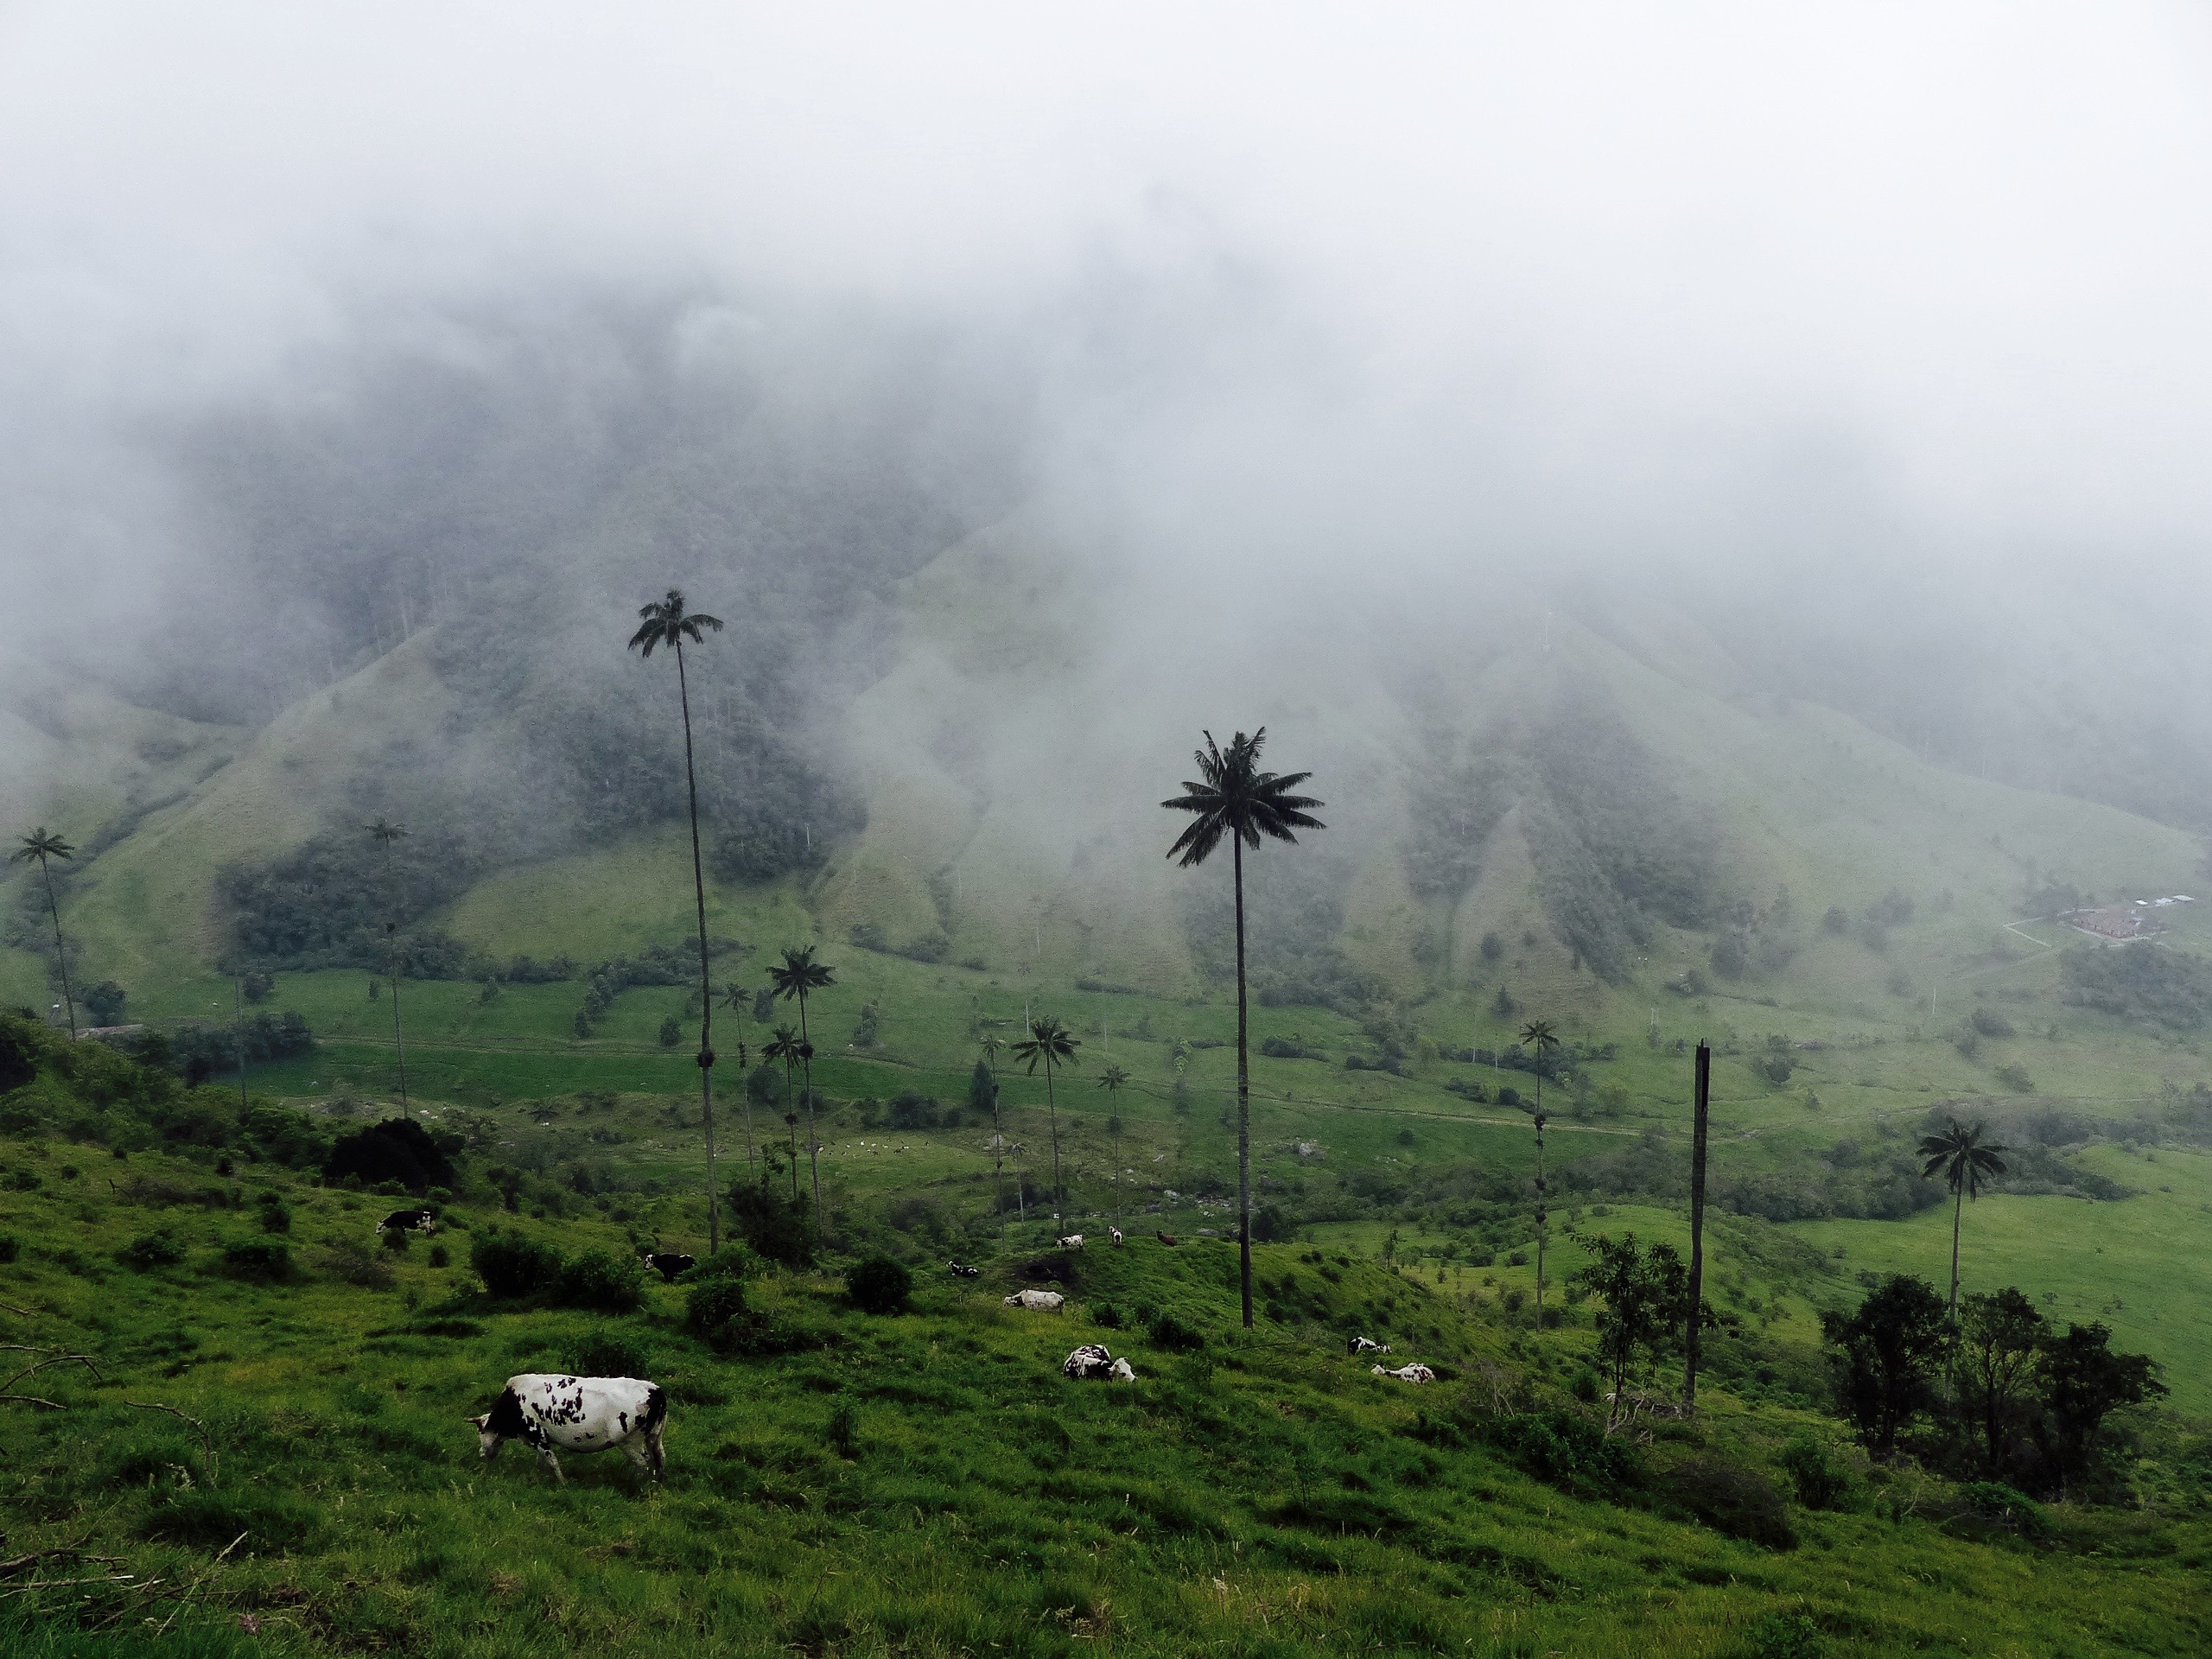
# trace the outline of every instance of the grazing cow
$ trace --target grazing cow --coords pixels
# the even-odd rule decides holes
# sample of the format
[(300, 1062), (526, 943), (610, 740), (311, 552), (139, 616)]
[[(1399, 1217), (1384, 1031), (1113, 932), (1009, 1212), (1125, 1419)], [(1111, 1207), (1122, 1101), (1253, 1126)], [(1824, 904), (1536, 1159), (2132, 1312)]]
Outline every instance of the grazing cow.
[(1135, 1382), (1135, 1375), (1127, 1358), (1115, 1358), (1103, 1344), (1086, 1344), (1071, 1351), (1063, 1364), (1064, 1376), (1071, 1379)]
[(640, 1248), (639, 1256), (645, 1263), (661, 1275), (664, 1281), (672, 1282), (682, 1274), (690, 1270), (696, 1265), (695, 1256), (684, 1254), (661, 1253), (649, 1249)]
[(1059, 1292), (1031, 1289), (1026, 1289), (1004, 1298), (1005, 1306), (1040, 1311), (1060, 1311), (1064, 1306), (1065, 1297)]
[(1350, 1357), (1357, 1357), (1370, 1354), (1378, 1355), (1389, 1353), (1391, 1350), (1389, 1344), (1380, 1344), (1363, 1336), (1355, 1336), (1349, 1339), (1347, 1352)]
[(1159, 1242), (1164, 1245), (1171, 1247), (1176, 1246), (1179, 1241), (1173, 1236), (1164, 1232), (1156, 1232), (1155, 1236)]
[(975, 1278), (980, 1275), (979, 1267), (963, 1265), (955, 1260), (947, 1262), (947, 1269), (952, 1275), (965, 1278)]
[(662, 1445), (667, 1410), (666, 1391), (652, 1382), (630, 1378), (588, 1377), (550, 1374), (524, 1374), (511, 1377), (490, 1412), (467, 1420), (479, 1432), (480, 1456), (494, 1458), (505, 1439), (519, 1439), (537, 1451), (542, 1463), (560, 1483), (563, 1478), (555, 1451), (592, 1452), (620, 1446), (639, 1471), (657, 1479), (665, 1477)]
[(1058, 1247), (1064, 1249), (1078, 1250), (1084, 1248), (1084, 1236), (1081, 1233), (1068, 1236), (1059, 1236), (1057, 1241)]
[(428, 1206), (391, 1211), (378, 1224), (372, 1236), (373, 1241), (379, 1242), (387, 1231), (418, 1230), (428, 1236), (435, 1231), (435, 1215)]
[(1117, 1248), (1125, 1243), (1125, 1234), (1116, 1226), (1109, 1227), (1109, 1234), (1111, 1243)]
[(1413, 1383), (1425, 1383), (1435, 1381), (1435, 1374), (1431, 1368), (1419, 1363), (1410, 1363), (1395, 1370), (1387, 1370), (1379, 1364), (1371, 1367), (1371, 1374), (1379, 1376), (1386, 1376)]

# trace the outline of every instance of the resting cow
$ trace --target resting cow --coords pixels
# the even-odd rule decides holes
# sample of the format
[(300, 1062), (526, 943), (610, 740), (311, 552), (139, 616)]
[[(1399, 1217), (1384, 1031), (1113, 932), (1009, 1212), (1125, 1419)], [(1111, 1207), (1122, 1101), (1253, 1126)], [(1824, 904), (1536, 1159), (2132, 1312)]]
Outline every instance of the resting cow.
[(660, 1274), (665, 1281), (673, 1282), (680, 1274), (696, 1267), (696, 1257), (686, 1254), (661, 1253), (652, 1249), (641, 1248), (639, 1251), (639, 1259)]
[(947, 1270), (955, 1276), (968, 1278), (974, 1278), (979, 1276), (980, 1268), (961, 1264), (956, 1260), (947, 1262)]
[(1058, 1237), (1057, 1241), (1058, 1247), (1064, 1249), (1082, 1249), (1084, 1243), (1084, 1236), (1079, 1233)]
[(1136, 1375), (1126, 1358), (1115, 1358), (1103, 1344), (1086, 1344), (1071, 1351), (1063, 1363), (1063, 1375), (1071, 1379), (1134, 1382)]
[(1378, 1364), (1371, 1368), (1371, 1374), (1379, 1376), (1386, 1376), (1412, 1383), (1425, 1383), (1435, 1381), (1435, 1374), (1429, 1367), (1419, 1363), (1409, 1363), (1397, 1370), (1389, 1370)]
[(1004, 1304), (1009, 1307), (1043, 1311), (1060, 1311), (1064, 1305), (1065, 1298), (1061, 1293), (1033, 1289), (1026, 1289), (1004, 1298)]
[(1179, 1241), (1174, 1236), (1163, 1232), (1156, 1232), (1155, 1236), (1163, 1245), (1173, 1247), (1176, 1246)]
[(391, 1212), (378, 1224), (372, 1237), (379, 1242), (387, 1231), (419, 1230), (427, 1236), (435, 1231), (435, 1214), (428, 1206)]
[(1349, 1356), (1356, 1357), (1369, 1354), (1381, 1355), (1389, 1353), (1391, 1350), (1389, 1344), (1380, 1344), (1363, 1336), (1354, 1336), (1349, 1340), (1347, 1351)]
[(594, 1452), (620, 1446), (636, 1467), (657, 1479), (664, 1476), (662, 1441), (668, 1407), (664, 1389), (652, 1382), (631, 1378), (584, 1377), (552, 1374), (526, 1374), (512, 1376), (488, 1414), (467, 1419), (479, 1432), (480, 1456), (494, 1458), (505, 1439), (518, 1439), (532, 1447), (559, 1483), (563, 1479), (555, 1451)]

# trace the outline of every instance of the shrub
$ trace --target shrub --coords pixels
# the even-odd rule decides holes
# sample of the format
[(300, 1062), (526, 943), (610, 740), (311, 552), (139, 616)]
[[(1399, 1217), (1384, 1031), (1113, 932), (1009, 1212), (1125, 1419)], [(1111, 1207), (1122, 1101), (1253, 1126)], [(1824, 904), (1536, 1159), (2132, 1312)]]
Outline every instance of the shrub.
[(734, 1276), (704, 1278), (692, 1284), (686, 1295), (684, 1329), (721, 1350), (727, 1330), (734, 1322), (745, 1322), (750, 1313), (743, 1279)]
[(12, 1234), (0, 1235), (0, 1264), (12, 1264), (17, 1261), (20, 1251), (19, 1240)]
[(1773, 1612), (1755, 1622), (1746, 1632), (1751, 1659), (1816, 1659), (1821, 1651), (1818, 1627), (1808, 1617)]
[(184, 1259), (186, 1253), (183, 1244), (164, 1230), (158, 1230), (139, 1236), (118, 1251), (118, 1258), (127, 1266), (142, 1271), (176, 1264)]
[(1205, 1340), (1202, 1332), (1180, 1320), (1170, 1312), (1161, 1311), (1153, 1314), (1147, 1322), (1147, 1338), (1154, 1347), (1171, 1351), (1191, 1351), (1203, 1348)]
[(272, 1203), (264, 1201), (259, 1209), (259, 1224), (264, 1231), (273, 1233), (289, 1233), (293, 1217), (289, 1209), (279, 1200)]
[(1753, 1471), (1714, 1457), (1694, 1458), (1670, 1470), (1664, 1484), (1668, 1497), (1701, 1522), (1723, 1534), (1770, 1548), (1794, 1548), (1797, 1537), (1789, 1524), (1783, 1498), (1772, 1484)]
[(370, 1249), (357, 1243), (349, 1241), (332, 1246), (321, 1259), (319, 1266), (335, 1279), (361, 1287), (377, 1289), (388, 1288), (394, 1281), (393, 1271)]
[(1599, 1425), (1578, 1412), (1557, 1409), (1492, 1416), (1480, 1422), (1481, 1436), (1528, 1474), (1568, 1491), (1607, 1496), (1638, 1484), (1643, 1472), (1635, 1451), (1624, 1441), (1607, 1437)]
[(812, 1220), (804, 1199), (788, 1199), (764, 1186), (741, 1180), (732, 1186), (728, 1198), (731, 1223), (753, 1253), (786, 1266), (804, 1267), (811, 1262), (815, 1245)]
[(567, 1357), (573, 1362), (570, 1369), (575, 1375), (591, 1376), (621, 1376), (642, 1378), (652, 1369), (650, 1360), (637, 1344), (617, 1332), (601, 1332), (592, 1334), (573, 1347)]
[(1798, 1502), (1808, 1510), (1824, 1510), (1840, 1509), (1850, 1490), (1850, 1472), (1826, 1444), (1809, 1433), (1800, 1433), (1785, 1446), (1777, 1459), (1791, 1481)]
[(429, 1266), (435, 1268), (444, 1268), (450, 1264), (450, 1252), (447, 1245), (436, 1243), (430, 1249), (428, 1258)]
[(326, 1180), (342, 1181), (356, 1176), (365, 1186), (396, 1183), (399, 1191), (420, 1197), (434, 1185), (452, 1189), (459, 1185), (459, 1179), (448, 1156), (439, 1149), (422, 1124), (408, 1119), (387, 1120), (338, 1139), (322, 1171)]
[(589, 1249), (561, 1266), (555, 1278), (555, 1299), (563, 1305), (612, 1313), (630, 1313), (643, 1305), (645, 1265), (634, 1257), (618, 1257), (603, 1250)]
[(480, 1234), (472, 1239), (469, 1263), (492, 1297), (504, 1299), (520, 1298), (549, 1290), (555, 1284), (563, 1263), (560, 1253), (553, 1248), (516, 1234)]
[(2030, 1538), (2044, 1538), (2050, 1529), (2042, 1509), (2018, 1491), (1999, 1482), (1973, 1482), (1959, 1488), (1956, 1497), (1957, 1513), (1962, 1517), (1997, 1526)]
[(846, 1277), (846, 1294), (855, 1306), (866, 1313), (880, 1315), (896, 1314), (906, 1311), (912, 1288), (912, 1275), (905, 1266), (889, 1256), (878, 1254), (866, 1259), (849, 1270)]
[(1105, 1328), (1117, 1330), (1123, 1327), (1124, 1317), (1117, 1306), (1110, 1301), (1098, 1301), (1091, 1304), (1088, 1309), (1089, 1317), (1093, 1323)]
[(221, 1261), (222, 1272), (232, 1277), (264, 1283), (283, 1282), (294, 1277), (294, 1265), (288, 1244), (271, 1239), (253, 1239), (233, 1242), (225, 1247)]
[(832, 1408), (826, 1427), (826, 1439), (841, 1457), (849, 1460), (859, 1456), (857, 1412), (849, 1401), (840, 1400)]
[(395, 1254), (404, 1254), (410, 1247), (410, 1234), (408, 1230), (404, 1228), (391, 1228), (383, 1231), (380, 1241), (381, 1247), (389, 1252)]

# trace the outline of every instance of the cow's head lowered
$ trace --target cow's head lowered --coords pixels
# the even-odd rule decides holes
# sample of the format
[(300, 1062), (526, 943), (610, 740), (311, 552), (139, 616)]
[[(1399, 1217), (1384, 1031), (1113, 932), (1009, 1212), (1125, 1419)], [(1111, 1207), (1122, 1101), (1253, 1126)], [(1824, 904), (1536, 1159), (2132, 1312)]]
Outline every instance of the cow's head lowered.
[(507, 1439), (530, 1439), (529, 1426), (513, 1389), (504, 1389), (489, 1412), (466, 1419), (478, 1432), (480, 1456), (487, 1460), (494, 1457)]

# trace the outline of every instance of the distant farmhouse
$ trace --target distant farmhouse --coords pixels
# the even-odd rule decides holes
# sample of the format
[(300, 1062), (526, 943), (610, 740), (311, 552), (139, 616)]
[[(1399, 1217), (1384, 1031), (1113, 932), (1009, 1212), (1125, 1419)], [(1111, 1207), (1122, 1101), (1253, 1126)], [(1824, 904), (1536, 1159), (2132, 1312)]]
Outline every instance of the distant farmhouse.
[(2191, 895), (2174, 894), (2151, 899), (2140, 899), (2063, 913), (2057, 919), (2075, 930), (2106, 943), (2129, 943), (2150, 938), (2168, 931), (2161, 913), (2174, 906), (2196, 902)]

